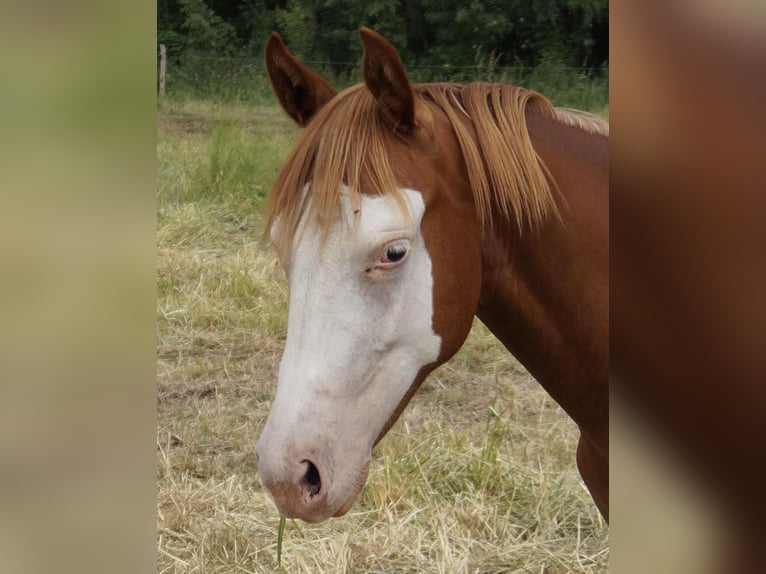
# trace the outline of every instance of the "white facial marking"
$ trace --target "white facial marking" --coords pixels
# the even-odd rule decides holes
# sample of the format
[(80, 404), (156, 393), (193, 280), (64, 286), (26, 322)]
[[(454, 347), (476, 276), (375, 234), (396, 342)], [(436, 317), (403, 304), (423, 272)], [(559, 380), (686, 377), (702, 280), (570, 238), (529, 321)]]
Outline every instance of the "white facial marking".
[(411, 214), (404, 214), (391, 198), (362, 196), (359, 213), (354, 213), (347, 195), (343, 200), (343, 222), (339, 217), (323, 244), (320, 230), (304, 222), (296, 238), (290, 263), (289, 285), (290, 289), (287, 342), (280, 367), (277, 394), (259, 445), (259, 452), (268, 453), (269, 448), (292, 451), (284, 456), (319, 457), (318, 465), (329, 487), (328, 505), (342, 506), (352, 495), (361, 468), (370, 460), (372, 444), (413, 382), (422, 367), (437, 360), (442, 339), (433, 332), (432, 265), (419, 227), (426, 208), (419, 192), (404, 190)]

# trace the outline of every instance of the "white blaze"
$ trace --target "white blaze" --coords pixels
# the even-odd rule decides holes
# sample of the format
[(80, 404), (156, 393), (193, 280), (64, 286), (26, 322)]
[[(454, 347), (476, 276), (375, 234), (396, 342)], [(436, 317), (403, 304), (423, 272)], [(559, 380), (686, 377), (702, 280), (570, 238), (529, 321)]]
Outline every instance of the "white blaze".
[[(348, 197), (344, 195), (342, 213), (323, 242), (315, 225), (301, 225), (287, 270), (290, 290), (287, 341), (280, 367), (277, 394), (259, 445), (259, 452), (280, 451), (286, 468), (298, 457), (317, 460), (324, 483), (329, 485), (328, 503), (339, 505), (346, 501), (362, 467), (369, 461), (372, 444), (422, 367), (438, 359), (441, 338), (433, 332), (432, 265), (419, 227), (426, 208), (419, 192), (404, 190), (411, 214), (403, 213), (391, 198), (362, 196), (359, 213), (353, 213)], [(398, 264), (380, 266), (388, 245), (403, 245), (409, 249), (405, 258)]]

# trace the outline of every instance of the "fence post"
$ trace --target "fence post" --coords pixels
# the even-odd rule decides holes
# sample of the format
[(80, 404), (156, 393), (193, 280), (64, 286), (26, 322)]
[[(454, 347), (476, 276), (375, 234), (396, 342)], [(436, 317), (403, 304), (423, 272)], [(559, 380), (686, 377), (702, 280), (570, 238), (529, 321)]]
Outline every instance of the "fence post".
[(166, 47), (164, 44), (160, 44), (160, 60), (159, 83), (159, 92), (160, 96), (164, 96), (165, 92), (166, 61)]

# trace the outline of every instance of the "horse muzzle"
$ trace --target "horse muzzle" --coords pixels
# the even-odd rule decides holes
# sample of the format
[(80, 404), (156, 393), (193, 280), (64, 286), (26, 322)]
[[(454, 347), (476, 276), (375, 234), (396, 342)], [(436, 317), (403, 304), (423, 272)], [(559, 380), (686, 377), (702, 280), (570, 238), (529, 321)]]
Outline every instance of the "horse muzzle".
[(258, 473), (263, 484), (271, 495), (280, 513), (289, 518), (299, 518), (307, 522), (316, 523), (331, 517), (344, 515), (351, 507), (366, 481), (370, 460), (368, 456), (358, 471), (337, 467), (314, 453), (312, 457), (304, 456), (291, 456), (289, 447), (273, 455), (261, 438), (256, 446), (256, 455), (258, 462)]

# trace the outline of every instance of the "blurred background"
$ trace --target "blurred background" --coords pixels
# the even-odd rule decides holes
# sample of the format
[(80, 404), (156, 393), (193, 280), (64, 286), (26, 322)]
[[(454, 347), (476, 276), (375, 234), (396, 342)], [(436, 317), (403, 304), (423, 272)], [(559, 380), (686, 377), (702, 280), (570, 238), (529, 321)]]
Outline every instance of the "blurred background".
[[(737, 204), (743, 216), (733, 228), (746, 229), (763, 216), (764, 15), (762, 2), (613, 2), (607, 27), (604, 2), (467, 3), (359, 2), (325, 13), (331, 3), (271, 2), (79, 2), (4, 3), (0, 9), (0, 269), (0, 509), (0, 570), (7, 572), (142, 572), (155, 570), (157, 535), (156, 307), (157, 137), (159, 42), (167, 45), (167, 98), (215, 97), (226, 103), (269, 97), (259, 71), (261, 42), (270, 30), (279, 30), (290, 47), (340, 83), (353, 80), (359, 55), (355, 29), (365, 22), (393, 40), (416, 79), (499, 79), (551, 87), (553, 102), (608, 113), (612, 127), (613, 181), (634, 182), (662, 159), (663, 173), (683, 178), (696, 168), (695, 182), (707, 179), (730, 192), (717, 205)], [(651, 558), (670, 572), (699, 572), (698, 564), (727, 572), (758, 571), (746, 558), (761, 538), (740, 523), (741, 499), (734, 514), (700, 467), (677, 460), (674, 448), (645, 416), (636, 426), (614, 419), (613, 518), (610, 535), (612, 571), (644, 573)], [(694, 346), (697, 358), (727, 346), (717, 343), (747, 331), (736, 362), (720, 357), (713, 377), (705, 375), (703, 360), (693, 377), (658, 376), (668, 388), (693, 390), (699, 397), (736, 398), (733, 410), (706, 425), (697, 416), (676, 436), (687, 436), (690, 428), (731, 431), (715, 451), (732, 456), (720, 458), (724, 485), (752, 501), (753, 516), (764, 509), (756, 472), (764, 459), (762, 372), (756, 353), (763, 349), (762, 310), (752, 293), (761, 292), (762, 236), (754, 231), (735, 253), (745, 253), (747, 300), (757, 303), (736, 310), (736, 320), (720, 339)], [(726, 561), (714, 554), (723, 532), (737, 533), (742, 548)], [(676, 471), (641, 478), (640, 472), (669, 457)], [(637, 386), (629, 370), (622, 372), (626, 397)], [(676, 511), (669, 502), (681, 502), (688, 495), (692, 504)], [(661, 214), (661, 204), (648, 201), (647, 212)], [(613, 231), (621, 225), (620, 212), (611, 218)], [(652, 462), (636, 465), (644, 452)], [(627, 251), (622, 265), (633, 264)]]

